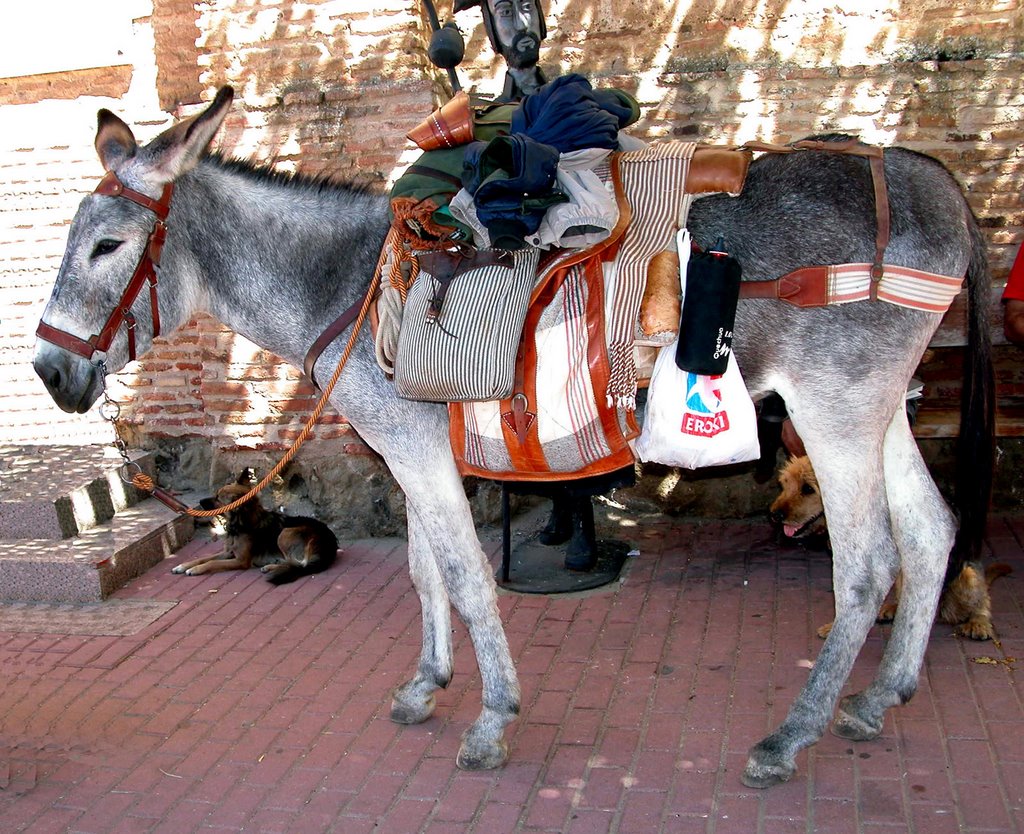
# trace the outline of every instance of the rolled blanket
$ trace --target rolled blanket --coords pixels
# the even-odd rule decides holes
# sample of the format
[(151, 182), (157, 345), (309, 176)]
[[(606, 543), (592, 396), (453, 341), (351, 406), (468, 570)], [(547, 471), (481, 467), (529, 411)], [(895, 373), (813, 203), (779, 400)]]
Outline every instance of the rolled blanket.
[(616, 149), (618, 145), (618, 131), (637, 120), (640, 108), (632, 97), (621, 91), (611, 89), (594, 91), (586, 78), (576, 73), (558, 77), (542, 87), (540, 91), (525, 98), (518, 109), (512, 113), (511, 130), (513, 134), (523, 134), (565, 152), (586, 148)]

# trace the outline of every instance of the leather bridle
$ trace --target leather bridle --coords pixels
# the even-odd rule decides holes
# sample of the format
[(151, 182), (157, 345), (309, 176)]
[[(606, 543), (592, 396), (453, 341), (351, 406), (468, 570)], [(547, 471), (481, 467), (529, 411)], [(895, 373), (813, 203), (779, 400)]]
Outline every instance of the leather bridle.
[(166, 219), (169, 212), (174, 183), (165, 185), (160, 198), (156, 200), (126, 187), (113, 171), (107, 171), (93, 193), (104, 196), (122, 197), (153, 212), (157, 218), (136, 268), (117, 304), (108, 317), (99, 334), (94, 334), (86, 340), (40, 321), (36, 331), (37, 337), (85, 358), (92, 362), (101, 362), (122, 324), (127, 326), (129, 362), (136, 358), (135, 328), (136, 321), (131, 309), (144, 284), (148, 283), (152, 313), (153, 337), (160, 336), (160, 324), (157, 296), (157, 276), (156, 269), (159, 265), (167, 230)]

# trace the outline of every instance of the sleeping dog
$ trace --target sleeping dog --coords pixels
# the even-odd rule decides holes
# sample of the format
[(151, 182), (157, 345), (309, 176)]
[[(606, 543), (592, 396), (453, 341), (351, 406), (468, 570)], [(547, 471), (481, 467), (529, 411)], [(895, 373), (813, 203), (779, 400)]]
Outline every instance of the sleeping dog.
[[(262, 508), (258, 496), (225, 514), (225, 547), (221, 553), (185, 562), (174, 567), (172, 573), (194, 575), (231, 570), (243, 570), (253, 566), (259, 567), (271, 583), (277, 585), (288, 583), (300, 577), (326, 570), (334, 563), (339, 547), (334, 534), (324, 523), (311, 518), (287, 515)], [(204, 509), (215, 509), (226, 506), (245, 495), (251, 487), (253, 473), (246, 468), (236, 480), (221, 488), (213, 498), (204, 499), (201, 503)]]
[[(944, 586), (939, 606), (938, 616), (941, 621), (955, 626), (955, 633), (976, 640), (994, 639), (988, 588), (995, 579), (1012, 571), (1007, 564), (995, 563), (982, 570), (978, 563), (966, 562), (959, 573)], [(787, 537), (796, 540), (805, 540), (817, 536), (828, 536), (823, 504), (817, 482), (808, 457), (791, 457), (780, 471), (778, 478), (781, 492), (769, 509), (770, 519), (780, 526)], [(901, 572), (897, 576), (894, 588), (895, 602), (883, 604), (879, 612), (877, 622), (891, 622), (896, 614), (902, 578)], [(818, 629), (818, 635), (825, 638), (831, 629), (831, 623)]]

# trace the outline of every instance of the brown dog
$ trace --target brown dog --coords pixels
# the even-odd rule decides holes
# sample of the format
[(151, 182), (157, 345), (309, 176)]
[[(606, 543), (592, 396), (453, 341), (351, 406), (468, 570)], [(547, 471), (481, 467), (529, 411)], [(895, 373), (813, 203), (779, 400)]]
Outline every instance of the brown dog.
[(789, 539), (804, 539), (827, 534), (823, 505), (814, 471), (807, 456), (790, 457), (777, 476), (781, 492), (769, 508), (771, 521), (781, 526), (784, 533)]
[[(955, 633), (976, 640), (994, 639), (995, 634), (991, 619), (991, 609), (988, 588), (995, 579), (1011, 572), (1009, 565), (1000, 563), (992, 564), (982, 571), (979, 565), (967, 561), (956, 576), (944, 587), (937, 616), (941, 621), (955, 626)], [(823, 505), (816, 479), (808, 457), (802, 456), (789, 459), (779, 472), (780, 494), (772, 504), (769, 511), (772, 521), (781, 526), (785, 535), (793, 539), (807, 538), (815, 534), (828, 535)], [(892, 622), (897, 608), (902, 578), (901, 572), (897, 576), (894, 586), (895, 602), (885, 603), (880, 609), (877, 622)], [(818, 629), (818, 635), (824, 638), (832, 628), (830, 623)]]
[[(312, 518), (289, 516), (264, 509), (255, 495), (239, 507), (225, 514), (225, 547), (221, 553), (185, 562), (172, 568), (172, 573), (194, 575), (231, 570), (243, 570), (257, 565), (272, 584), (279, 585), (291, 582), (300, 577), (326, 570), (334, 563), (338, 549), (336, 537), (326, 525)], [(200, 504), (207, 510), (226, 506), (245, 495), (251, 487), (252, 473), (246, 468), (236, 481), (221, 488), (214, 498), (204, 499)]]

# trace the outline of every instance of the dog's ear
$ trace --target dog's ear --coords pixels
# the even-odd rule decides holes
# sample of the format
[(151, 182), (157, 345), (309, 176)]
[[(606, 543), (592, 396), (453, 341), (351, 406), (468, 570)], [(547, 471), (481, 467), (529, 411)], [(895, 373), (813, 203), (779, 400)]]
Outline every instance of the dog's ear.
[(251, 485), (254, 479), (254, 471), (248, 467), (243, 469), (238, 478), (236, 483), (240, 485), (247, 486)]

